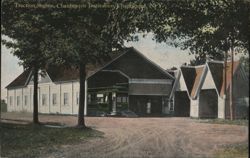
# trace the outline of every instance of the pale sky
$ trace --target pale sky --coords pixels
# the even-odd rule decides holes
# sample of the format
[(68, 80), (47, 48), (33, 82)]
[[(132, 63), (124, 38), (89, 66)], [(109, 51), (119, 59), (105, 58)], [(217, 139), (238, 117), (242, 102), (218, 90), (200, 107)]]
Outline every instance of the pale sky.
[[(152, 34), (150, 34), (144, 38), (140, 37), (138, 42), (131, 42), (125, 43), (125, 46), (131, 47), (132, 46), (138, 50), (142, 53), (147, 57), (160, 66), (165, 69), (173, 67), (173, 66), (178, 67), (182, 64), (186, 62), (189, 62), (192, 58), (193, 60), (193, 56), (188, 55), (188, 51), (183, 51), (179, 49), (173, 47), (167, 46), (167, 45), (163, 43), (161, 44), (156, 42), (152, 40)], [(22, 73), (23, 69), (22, 67), (18, 65), (19, 60), (9, 52), (11, 52), (11, 50), (6, 48), (5, 46), (1, 44), (1, 51), (2, 63), (1, 68), (2, 72), (1, 77), (1, 88), (2, 96), (1, 98), (6, 100), (7, 95), (7, 91), (5, 88), (9, 83), (13, 81), (16, 77)]]

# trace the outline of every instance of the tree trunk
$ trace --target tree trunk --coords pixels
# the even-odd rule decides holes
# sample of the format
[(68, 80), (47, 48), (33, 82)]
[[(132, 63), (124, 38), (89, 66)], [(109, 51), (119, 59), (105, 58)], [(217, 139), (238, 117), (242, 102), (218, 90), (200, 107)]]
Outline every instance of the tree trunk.
[[(0, 121), (1, 123), (1, 119), (2, 107), (2, 100), (1, 96), (2, 98), (1, 93), (1, 88), (0, 91), (0, 102), (1, 100), (0, 107)], [(2, 67), (1, 62), (1, 54), (0, 57), (0, 81), (1, 79), (1, 65)], [(1, 80), (0, 83), (0, 89), (2, 85), (1, 84)], [(8, 100), (8, 98), (6, 99)], [(8, 101), (6, 102), (8, 103)]]
[(223, 74), (224, 80), (224, 101), (225, 99), (224, 108), (224, 114), (226, 119), (226, 110), (227, 96), (227, 65), (228, 51), (225, 51), (224, 64), (224, 76)]
[(81, 128), (85, 128), (86, 127), (85, 125), (84, 112), (85, 96), (85, 88), (86, 72), (86, 64), (82, 64), (82, 62), (79, 67), (80, 81), (80, 99), (79, 104), (78, 119), (78, 124), (77, 126)]
[(233, 96), (234, 98), (233, 93), (233, 87), (234, 83), (233, 81), (234, 67), (234, 49), (232, 46), (231, 51), (231, 63), (232, 61), (231, 66), (231, 77), (230, 92), (230, 119), (233, 120), (234, 118), (234, 102), (233, 98), (234, 100)]
[(34, 86), (33, 93), (33, 123), (35, 124), (39, 124), (38, 115), (38, 68), (35, 66), (34, 65), (33, 72), (33, 82)]

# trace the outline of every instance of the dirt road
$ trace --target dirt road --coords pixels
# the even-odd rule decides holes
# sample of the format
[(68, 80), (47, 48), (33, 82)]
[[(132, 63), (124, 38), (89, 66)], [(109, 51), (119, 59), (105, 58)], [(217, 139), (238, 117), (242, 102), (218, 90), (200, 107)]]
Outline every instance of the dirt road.
[[(69, 157), (104, 158), (141, 158), (145, 157), (154, 158), (165, 158), (208, 157), (213, 157), (214, 151), (224, 145), (238, 143), (243, 143), (248, 141), (248, 127), (232, 125), (219, 125), (215, 124), (199, 123), (199, 121), (187, 118), (132, 118), (117, 118), (95, 117), (86, 117), (86, 125), (104, 133), (103, 138), (96, 138), (85, 141), (80, 144), (60, 147), (51, 153), (43, 156), (46, 157)], [(41, 115), (40, 120), (44, 122), (50, 121), (51, 122), (62, 122), (68, 125), (74, 125), (77, 119), (73, 116), (51, 116)], [(31, 116), (19, 116), (19, 119), (30, 120)], [(8, 118), (8, 115), (3, 117)]]

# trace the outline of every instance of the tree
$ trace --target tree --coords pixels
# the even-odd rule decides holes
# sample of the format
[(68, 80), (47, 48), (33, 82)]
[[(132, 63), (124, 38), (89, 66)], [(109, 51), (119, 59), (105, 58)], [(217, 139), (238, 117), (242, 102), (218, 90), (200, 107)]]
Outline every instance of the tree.
[[(63, 8), (57, 8), (57, 4), (68, 6), (69, 3), (62, 1), (54, 1), (49, 3), (50, 9), (46, 7), (38, 7), (36, 2), (26, 0), (18, 3), (11, 1), (4, 1), (3, 6), (3, 10), (4, 24), (2, 25), (3, 33), (11, 38), (16, 40), (16, 42), (12, 42), (2, 41), (9, 47), (16, 48), (14, 52), (22, 61), (22, 65), (26, 68), (33, 68), (35, 73), (36, 73), (38, 69), (44, 67), (48, 61), (55, 61), (59, 64), (67, 64), (79, 68), (80, 84), (80, 102), (78, 120), (78, 127), (85, 127), (84, 118), (84, 82), (86, 78), (86, 64), (98, 62), (109, 58), (109, 54), (113, 48), (122, 48), (122, 45), (125, 39), (130, 40), (136, 39), (132, 34), (137, 31), (136, 25), (136, 21), (140, 16), (141, 8), (135, 9), (132, 7), (138, 2), (132, 2), (126, 1), (121, 5), (115, 1), (91, 1), (87, 0), (70, 2), (70, 5), (80, 6), (88, 6), (81, 9)], [(36, 99), (37, 74), (34, 74), (34, 99)], [(34, 107), (38, 107), (36, 101), (34, 100)], [(15, 6), (21, 6), (20, 8), (16, 8)], [(129, 10), (128, 5), (132, 6)], [(41, 3), (41, 5), (48, 3)], [(34, 110), (34, 117), (36, 112)]]
[(33, 104), (34, 108), (33, 115), (33, 123), (37, 124), (39, 123), (38, 116), (38, 85), (38, 73), (39, 69), (44, 68), (47, 63), (48, 58), (42, 49), (42, 43), (45, 41), (44, 36), (47, 32), (49, 35), (49, 29), (45, 19), (49, 18), (48, 13), (44, 10), (31, 9), (16, 7), (15, 1), (9, 0), (11, 1), (2, 1), (2, 16), (3, 20), (1, 25), (2, 33), (13, 40), (2, 40), (2, 43), (6, 45), (9, 48), (13, 48), (12, 53), (16, 56), (21, 60), (20, 64), (25, 68), (23, 69), (28, 69), (32, 70), (33, 74), (34, 87), (33, 92)]
[[(161, 24), (163, 20), (166, 24), (160, 25), (155, 27), (155, 38), (160, 42), (168, 42), (183, 49), (189, 49), (192, 54), (197, 54), (196, 62), (193, 64), (201, 64), (205, 62), (206, 58), (210, 58), (220, 60), (224, 58), (225, 62), (225, 69), (227, 68), (228, 52), (231, 52), (231, 60), (234, 61), (234, 52), (238, 49), (245, 53), (250, 51), (249, 44), (250, 44), (248, 36), (248, 22), (250, 19), (249, 13), (250, 9), (250, 3), (243, 0), (239, 1), (235, 0), (211, 0), (205, 1), (193, 0), (191, 1), (176, 1), (166, 2), (168, 9), (164, 10), (161, 15), (166, 15), (164, 19), (155, 23)], [(233, 120), (233, 87), (233, 82), (230, 87), (230, 116)], [(233, 78), (233, 70), (231, 75)], [(226, 76), (226, 69), (225, 72), (224, 76)], [(169, 41), (169, 39), (175, 42)]]
[[(134, 40), (132, 33), (136, 32), (136, 17), (140, 14), (134, 14), (127, 9), (118, 7), (116, 2), (102, 2), (98, 1), (94, 2), (87, 1), (81, 2), (79, 1), (74, 4), (81, 5), (90, 5), (94, 6), (97, 5), (102, 6), (106, 5), (111, 7), (89, 7), (82, 10), (66, 10), (62, 11), (58, 10), (54, 10), (51, 16), (53, 20), (51, 24), (53, 27), (54, 33), (47, 36), (47, 41), (44, 46), (45, 46), (48, 54), (52, 55), (52, 59), (59, 61), (58, 63), (67, 64), (78, 68), (80, 79), (80, 97), (78, 117), (78, 122), (77, 126), (81, 128), (85, 128), (84, 115), (85, 84), (86, 76), (86, 65), (90, 63), (92, 64), (99, 63), (108, 59), (110, 59), (110, 54), (114, 48), (117, 49), (122, 49), (122, 47), (124, 40)], [(123, 5), (131, 4), (128, 2)], [(60, 25), (62, 21), (64, 25)]]
[[(200, 60), (204, 59), (208, 57), (215, 59), (222, 59), (224, 52), (229, 51), (231, 47), (243, 49), (243, 52), (249, 51), (249, 47), (248, 34), (247, 35), (248, 29), (249, 13), (249, 2), (245, 1), (213, 0), (205, 1), (194, 0), (190, 1), (181, 1), (171, 2), (167, 3), (168, 7), (162, 14), (165, 14), (165, 28), (164, 25), (159, 25), (155, 27), (156, 39), (160, 42), (169, 42), (169, 43), (180, 47), (183, 49), (190, 49), (191, 53), (196, 54), (200, 56)], [(174, 40), (174, 42), (168, 40)], [(159, 23), (163, 21), (162, 19)]]

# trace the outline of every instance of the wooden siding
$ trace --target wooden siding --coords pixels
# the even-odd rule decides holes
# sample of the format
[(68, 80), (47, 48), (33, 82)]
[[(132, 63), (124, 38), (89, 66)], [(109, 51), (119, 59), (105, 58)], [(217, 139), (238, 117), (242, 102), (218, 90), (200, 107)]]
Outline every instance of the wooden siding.
[(150, 62), (145, 59), (140, 55), (136, 52), (132, 50), (131, 50), (125, 54), (102, 69), (107, 70), (119, 70), (121, 71), (131, 78), (135, 78), (152, 79), (170, 79), (170, 78), (167, 74), (160, 70), (159, 69), (159, 68)]

